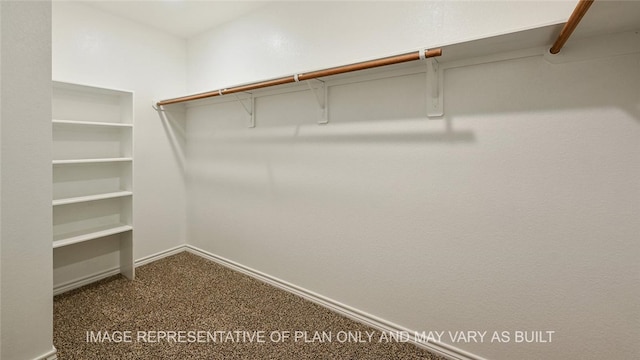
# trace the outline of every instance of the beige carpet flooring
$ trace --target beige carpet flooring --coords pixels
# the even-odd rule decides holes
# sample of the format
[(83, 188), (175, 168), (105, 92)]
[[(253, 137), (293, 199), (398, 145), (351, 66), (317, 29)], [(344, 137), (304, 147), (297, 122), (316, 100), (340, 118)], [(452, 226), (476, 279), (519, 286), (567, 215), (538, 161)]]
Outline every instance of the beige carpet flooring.
[[(83, 359), (424, 359), (445, 360), (411, 344), (384, 338), (381, 333), (301, 298), (192, 254), (185, 252), (136, 268), (136, 281), (129, 281), (119, 275), (54, 297), (54, 342), (60, 360)], [(291, 338), (285, 339), (288, 330)]]

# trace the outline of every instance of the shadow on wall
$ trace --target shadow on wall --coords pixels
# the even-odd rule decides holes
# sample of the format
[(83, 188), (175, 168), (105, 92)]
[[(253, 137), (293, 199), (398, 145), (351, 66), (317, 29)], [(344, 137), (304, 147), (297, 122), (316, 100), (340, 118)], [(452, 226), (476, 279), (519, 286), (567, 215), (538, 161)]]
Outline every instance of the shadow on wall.
[[(318, 103), (313, 93), (300, 86), (300, 90), (286, 93), (264, 93), (255, 99), (256, 128), (248, 128), (244, 108), (230, 97), (190, 103), (184, 115), (176, 105), (161, 114), (166, 131), (182, 164), (187, 148), (191, 176), (204, 182), (213, 182), (233, 188), (253, 189), (260, 194), (277, 194), (280, 184), (303, 186), (295, 178), (311, 176), (305, 183), (334, 170), (342, 175), (336, 182), (350, 177), (366, 184), (369, 178), (379, 176), (390, 166), (398, 166), (397, 177), (384, 175), (388, 182), (401, 182), (400, 177), (419, 179), (415, 171), (431, 174), (430, 169), (436, 167), (453, 179), (463, 179), (478, 169), (492, 166), (494, 172), (512, 174), (512, 167), (522, 164), (538, 165), (530, 153), (541, 140), (560, 153), (583, 146), (594, 146), (593, 134), (602, 134), (602, 146), (615, 143), (615, 127), (624, 127), (628, 116), (640, 123), (638, 54), (611, 58), (562, 64), (549, 64), (541, 56), (447, 69), (444, 78), (445, 117), (426, 118), (426, 85), (424, 72), (372, 80), (354, 78), (352, 82), (333, 85), (329, 90), (329, 125), (318, 125)], [(511, 152), (512, 163), (489, 159), (504, 159), (505, 152)], [(188, 117), (187, 129), (181, 121), (171, 119)], [(580, 138), (579, 144), (567, 139)], [(282, 180), (285, 173), (292, 181)]]
[[(430, 120), (421, 119), (403, 121), (411, 130), (398, 131), (397, 127), (391, 125), (390, 129), (384, 129), (395, 121), (380, 122), (375, 130), (360, 123), (357, 127), (352, 124), (298, 125), (277, 128), (273, 127), (267, 131), (249, 130), (254, 132), (249, 134), (246, 130), (232, 130), (218, 131), (210, 135), (189, 134), (190, 141), (209, 141), (222, 143), (277, 144), (281, 145), (304, 144), (384, 144), (391, 145), (404, 143), (409, 144), (450, 143), (469, 143), (475, 141), (474, 132), (465, 130), (454, 130), (450, 119), (437, 120), (439, 130), (432, 126), (427, 129), (420, 123)], [(444, 122), (445, 127), (440, 126)]]
[(640, 59), (637, 53), (611, 58), (556, 64), (552, 64), (537, 56), (515, 60), (497, 62), (465, 67), (446, 69), (445, 74), (445, 114), (453, 116), (516, 113), (554, 112), (572, 109), (609, 108), (613, 107), (622, 110), (640, 123)]
[[(227, 183), (231, 186), (258, 186), (263, 191), (262, 185), (268, 184), (274, 194), (274, 176), (290, 165), (299, 172), (313, 172), (315, 168), (340, 168), (341, 173), (356, 177), (365, 163), (403, 164), (403, 172), (418, 167), (446, 166), (437, 159), (446, 159), (465, 169), (485, 166), (476, 158), (506, 151), (517, 151), (523, 162), (529, 161), (526, 155), (531, 145), (512, 143), (523, 137), (548, 141), (560, 151), (567, 151), (564, 139), (583, 136), (583, 142), (589, 142), (593, 132), (580, 126), (589, 126), (606, 136), (606, 131), (616, 124), (623, 126), (627, 115), (640, 123), (638, 55), (562, 64), (548, 64), (541, 56), (456, 68), (447, 69), (444, 76), (445, 117), (426, 118), (426, 86), (423, 73), (373, 80), (366, 80), (331, 86), (329, 92), (329, 124), (318, 126), (318, 104), (313, 94), (307, 90), (258, 96), (255, 104), (256, 128), (248, 128), (244, 108), (230, 98), (189, 104), (185, 113), (180, 105), (170, 107), (159, 115), (178, 161), (184, 166), (187, 149), (189, 163), (198, 164), (190, 169), (191, 177)], [(620, 111), (621, 116), (613, 116), (612, 108)], [(598, 111), (609, 118), (601, 122)], [(468, 145), (479, 150), (468, 153)], [(369, 175), (378, 176), (373, 166)], [(507, 165), (501, 163), (498, 169), (505, 170)], [(413, 165), (405, 159), (415, 159)]]
[(330, 85), (328, 92), (328, 125), (318, 125), (323, 120), (316, 95), (304, 85), (285, 93), (267, 93), (256, 97), (254, 109), (256, 128), (247, 128), (246, 114), (237, 101), (230, 97), (226, 99), (219, 98), (214, 101), (193, 102), (188, 106), (189, 130), (187, 135), (189, 142), (200, 141), (264, 144), (319, 143), (334, 144), (361, 143), (390, 144), (413, 143), (463, 143), (476, 141), (472, 131), (454, 129), (452, 120), (440, 118), (430, 119), (426, 118), (426, 88), (425, 73), (419, 73), (376, 79), (356, 79), (348, 83)]
[[(527, 116), (537, 114), (547, 114), (561, 121), (561, 110), (617, 107), (640, 123), (639, 72), (637, 55), (562, 64), (549, 64), (541, 56), (447, 69), (444, 78), (445, 117), (426, 118), (426, 84), (423, 73), (412, 74), (371, 80), (355, 78), (353, 82), (329, 86), (329, 125), (318, 126), (318, 104), (314, 94), (302, 87), (300, 91), (257, 96), (255, 104), (256, 129), (248, 129), (244, 111), (232, 98), (220, 103), (195, 102), (189, 105), (188, 111), (191, 131), (185, 135), (183, 114), (172, 110), (161, 113), (163, 123), (182, 164), (184, 157), (181, 148), (185, 139), (245, 143), (345, 143), (401, 144), (406, 143), (472, 143), (478, 141), (472, 129), (454, 129), (454, 123), (468, 116), (478, 117), (477, 121), (482, 121), (484, 115)], [(179, 114), (181, 121), (173, 119)]]
[(186, 168), (186, 156), (185, 152), (186, 146), (186, 114), (182, 111), (177, 111), (175, 108), (171, 111), (161, 110), (157, 111), (159, 117), (162, 123), (165, 132), (171, 146), (173, 156), (182, 169), (184, 175), (184, 171)]

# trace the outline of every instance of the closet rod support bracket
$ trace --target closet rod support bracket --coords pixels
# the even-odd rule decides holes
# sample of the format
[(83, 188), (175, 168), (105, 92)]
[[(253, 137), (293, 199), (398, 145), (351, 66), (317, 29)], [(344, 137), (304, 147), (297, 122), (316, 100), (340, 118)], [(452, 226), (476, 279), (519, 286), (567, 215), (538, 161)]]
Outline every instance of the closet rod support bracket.
[(318, 79), (312, 79), (320, 85), (315, 88), (312, 84), (310, 79), (306, 81), (310, 91), (313, 93), (318, 104), (319, 110), (318, 109), (319, 117), (318, 124), (323, 125), (329, 123), (328, 114), (328, 88), (325, 82)]
[(438, 117), (444, 115), (443, 102), (443, 67), (439, 65), (436, 59), (432, 58), (427, 58), (426, 63), (427, 68), (426, 75), (426, 88), (427, 96), (426, 100), (427, 106), (427, 117)]
[[(233, 96), (234, 95), (236, 99), (244, 109), (245, 111), (249, 116), (249, 121), (248, 128), (255, 128), (255, 99), (252, 93), (246, 93), (251, 96), (247, 97), (249, 98), (242, 99), (236, 94), (234, 92)], [(248, 105), (243, 101), (244, 100), (248, 100)]]
[(165, 111), (162, 106), (157, 103), (160, 101), (156, 100), (153, 100), (151, 105), (154, 110), (158, 112), (163, 112)]

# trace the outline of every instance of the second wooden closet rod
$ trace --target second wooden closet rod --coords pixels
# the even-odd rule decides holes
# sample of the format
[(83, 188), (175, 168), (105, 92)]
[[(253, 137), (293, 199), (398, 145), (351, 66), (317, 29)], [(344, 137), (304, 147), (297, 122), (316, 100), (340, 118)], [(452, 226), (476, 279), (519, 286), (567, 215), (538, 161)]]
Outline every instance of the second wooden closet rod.
[(442, 50), (438, 47), (437, 49), (425, 50), (383, 58), (352, 64), (288, 76), (270, 80), (243, 85), (217, 90), (181, 97), (163, 100), (157, 102), (157, 106), (167, 105), (191, 101), (229, 94), (248, 91), (273, 86), (307, 80), (361, 70), (423, 59), (434, 57), (441, 56)]

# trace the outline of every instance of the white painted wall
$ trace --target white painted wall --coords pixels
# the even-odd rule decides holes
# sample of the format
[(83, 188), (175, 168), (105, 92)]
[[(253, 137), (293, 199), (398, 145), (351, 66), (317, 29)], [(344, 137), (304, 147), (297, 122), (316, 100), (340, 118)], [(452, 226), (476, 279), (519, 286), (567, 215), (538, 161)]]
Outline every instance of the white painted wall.
[(2, 102), (1, 112), (0, 189), (1, 204), (0, 209), (0, 246), (2, 250), (0, 260), (0, 314), (2, 319), (0, 327), (0, 358), (7, 360), (35, 359), (52, 352), (52, 331), (51, 186), (51, 57), (51, 3), (46, 1), (34, 2), (2, 1), (0, 5), (1, 82), (0, 95)]
[(425, 46), (432, 47), (465, 41), (566, 20), (577, 1), (331, 1), (286, 1), (268, 5), (241, 18), (189, 39), (188, 48), (188, 91), (194, 93), (301, 72), (313, 70), (417, 50)]
[[(187, 117), (188, 243), (200, 248), (412, 330), (556, 331), (551, 344), (449, 343), (461, 349), (491, 359), (565, 359), (636, 358), (640, 352), (637, 342), (640, 307), (635, 300), (639, 295), (637, 249), (640, 160), (640, 58), (638, 54), (554, 65), (547, 63), (542, 56), (452, 69), (445, 71), (445, 117), (428, 120), (424, 115), (424, 74), (336, 86), (330, 89), (330, 125), (316, 126), (316, 106), (310, 93), (300, 92), (259, 97), (256, 102), (257, 129), (246, 129), (246, 116), (237, 102), (190, 106)], [(422, 3), (289, 3), (275, 4), (189, 41), (189, 91), (195, 92), (397, 53), (566, 19), (575, 3), (542, 2)], [(436, 12), (432, 23), (423, 19), (427, 7)], [(348, 16), (336, 12), (349, 8)]]
[[(185, 194), (183, 176), (183, 143), (182, 124), (179, 120), (163, 121), (151, 106), (153, 101), (165, 96), (184, 94), (186, 81), (186, 44), (185, 40), (104, 12), (81, 2), (53, 2), (53, 76), (55, 80), (134, 91), (134, 258), (139, 259), (185, 243)], [(56, 284), (112, 267), (117, 265), (117, 254), (112, 254), (114, 247), (107, 242), (95, 242), (56, 250), (54, 280)], [(99, 260), (86, 262), (80, 260), (87, 255)]]

